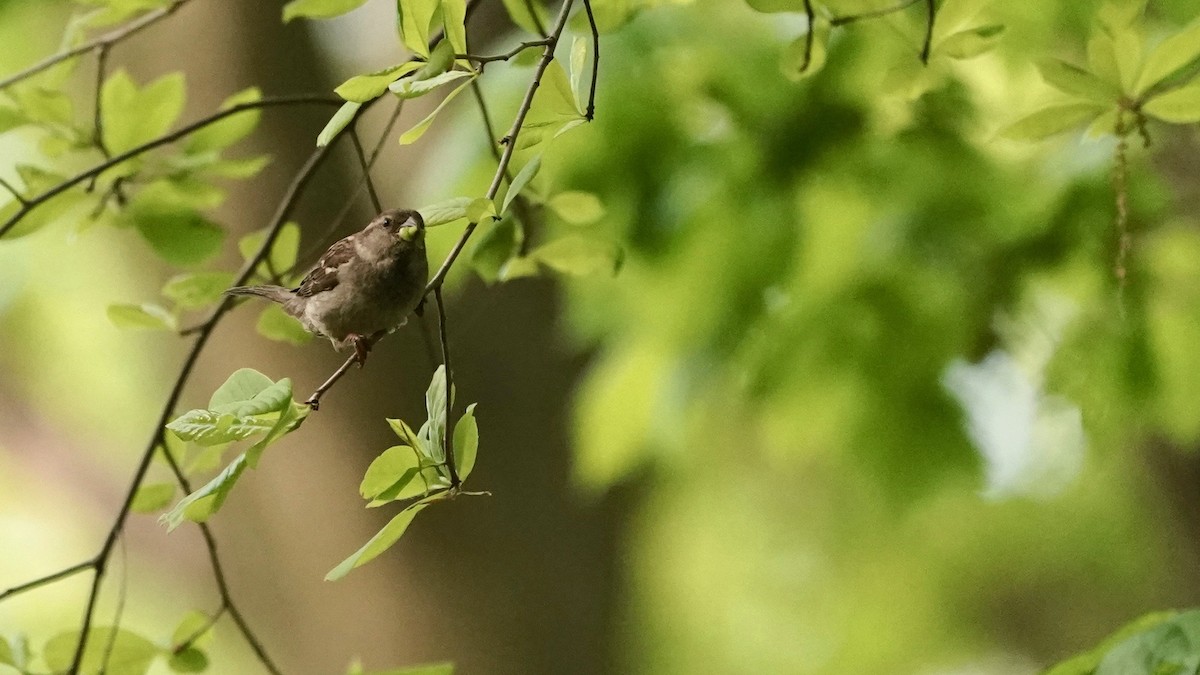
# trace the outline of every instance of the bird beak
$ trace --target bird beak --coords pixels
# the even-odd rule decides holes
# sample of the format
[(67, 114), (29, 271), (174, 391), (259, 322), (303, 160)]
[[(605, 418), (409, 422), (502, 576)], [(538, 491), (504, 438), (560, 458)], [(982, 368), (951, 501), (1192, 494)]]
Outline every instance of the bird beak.
[(400, 239), (409, 242), (413, 241), (416, 237), (419, 229), (414, 225), (407, 225), (407, 224), (400, 228), (398, 235)]

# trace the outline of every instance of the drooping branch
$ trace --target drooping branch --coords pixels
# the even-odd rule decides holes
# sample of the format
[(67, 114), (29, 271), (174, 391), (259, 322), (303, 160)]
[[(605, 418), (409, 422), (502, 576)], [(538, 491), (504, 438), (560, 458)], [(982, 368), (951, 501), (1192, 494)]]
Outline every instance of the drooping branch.
[(475, 62), (480, 65), (481, 69), (488, 63), (499, 61), (508, 61), (526, 50), (548, 44), (549, 38), (523, 42), (509, 51), (501, 54), (493, 55), (456, 54), (456, 58), (463, 59), (467, 59)]
[(443, 450), (450, 481), (450, 491), (456, 491), (462, 482), (457, 472), (452, 439), (453, 426), (451, 415), (452, 411), (453, 385), (446, 313), (441, 287), (434, 288), (434, 297), (437, 308), (439, 335), (445, 380), (445, 429), (442, 436)]
[(588, 103), (585, 116), (588, 121), (593, 121), (595, 110), (595, 99), (599, 73), (600, 45), (599, 33), (591, 5), (591, 0), (582, 0), (585, 9), (593, 39), (592, 44), (593, 53), (592, 66), (592, 72), (589, 90)]
[(173, 0), (171, 4), (147, 14), (137, 20), (92, 40), (52, 56), (0, 81), (0, 90), (6, 89), (14, 84), (33, 76), (63, 62), (95, 50), (104, 50), (138, 33), (152, 25), (172, 15), (191, 0)]
[(0, 226), (0, 237), (4, 236), (34, 209), (66, 191), (84, 182), (97, 177), (115, 166), (157, 148), (177, 141), (199, 130), (218, 122), (227, 117), (244, 111), (272, 107), (299, 105), (342, 105), (341, 101), (323, 96), (306, 95), (269, 98), (234, 105), (113, 157), (64, 181), (34, 197), (24, 199), (19, 210)]

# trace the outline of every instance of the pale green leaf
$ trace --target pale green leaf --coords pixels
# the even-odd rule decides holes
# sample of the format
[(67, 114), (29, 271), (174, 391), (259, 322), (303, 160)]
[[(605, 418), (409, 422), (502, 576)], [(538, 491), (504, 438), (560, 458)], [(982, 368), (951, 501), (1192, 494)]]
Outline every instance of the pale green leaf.
[(422, 217), (427, 228), (447, 224), (467, 217), (467, 210), (474, 199), (467, 197), (457, 197), (423, 207), (418, 210)]
[(467, 82), (456, 88), (441, 101), (437, 107), (422, 120), (401, 135), (399, 141), (399, 145), (407, 145), (416, 142), (428, 130), (439, 113), (462, 91), (466, 88)]
[(1096, 77), (1114, 88), (1121, 89), (1120, 69), (1118, 65), (1114, 42), (1111, 36), (1102, 31), (1095, 31), (1090, 38), (1087, 45), (1088, 66), (1090, 70)]
[[(270, 253), (256, 271), (260, 275), (268, 277), (278, 274), (282, 275), (289, 271), (296, 263), (298, 254), (301, 234), (299, 224), (289, 221), (282, 226), (271, 246)], [(270, 228), (250, 233), (238, 241), (238, 248), (243, 260), (247, 261), (253, 258), (262, 246)]]
[[(230, 115), (191, 134), (185, 145), (186, 152), (194, 154), (223, 149), (241, 140), (253, 132), (261, 118), (261, 110), (256, 108)], [(260, 88), (252, 87), (235, 94), (226, 99), (221, 106), (221, 110), (227, 110), (243, 104), (249, 104), (262, 100), (262, 94)]]
[(995, 47), (1005, 29), (1003, 25), (993, 24), (961, 31), (948, 36), (933, 49), (935, 54), (946, 56), (950, 58), (963, 60), (973, 58), (989, 51)]
[(176, 265), (188, 266), (200, 263), (218, 253), (226, 233), (220, 226), (207, 219), (187, 203), (188, 197), (175, 188), (162, 181), (144, 189), (130, 205), (122, 217), (123, 223), (133, 224), (152, 249), (166, 261)]
[(532, 251), (530, 257), (560, 273), (575, 275), (586, 275), (604, 272), (613, 273), (618, 269), (621, 258), (620, 249), (611, 243), (575, 235), (571, 235), (550, 242)]
[(237, 159), (220, 159), (205, 164), (197, 169), (207, 176), (234, 179), (247, 179), (255, 176), (271, 163), (272, 159), (269, 155)]
[(342, 578), (352, 570), (370, 561), (388, 549), (400, 539), (417, 514), (441, 495), (429, 497), (406, 508), (398, 514), (362, 547), (338, 565), (326, 575), (325, 580), (334, 581)]
[(247, 465), (247, 458), (245, 452), (236, 458), (220, 473), (208, 483), (183, 499), (170, 511), (160, 518), (160, 522), (167, 525), (168, 531), (172, 531), (186, 520), (194, 522), (204, 522), (222, 506), (232, 488), (243, 473)]
[(14, 651), (8, 642), (4, 637), (0, 636), (0, 664), (4, 664), (17, 667), (18, 665)]
[(495, 218), (496, 213), (496, 209), (494, 201), (485, 197), (480, 197), (471, 201), (466, 210), (466, 216), (469, 222), (479, 223), (487, 219)]
[(101, 90), (104, 143), (111, 153), (124, 152), (165, 134), (177, 120), (184, 107), (185, 86), (182, 73), (175, 73), (164, 76), (139, 90), (125, 70), (119, 70), (107, 79)]
[(541, 167), (542, 159), (542, 154), (538, 153), (529, 160), (526, 163), (513, 179), (504, 197), (501, 209), (501, 213), (506, 213), (512, 203), (536, 176)]
[(993, 0), (945, 0), (938, 4), (936, 20), (934, 24), (933, 43), (936, 51), (943, 41), (954, 35), (967, 31), (978, 15)]
[(605, 209), (599, 198), (591, 193), (580, 191), (564, 191), (553, 196), (546, 204), (560, 217), (574, 225), (586, 225), (600, 220), (605, 214)]
[(168, 424), (167, 428), (173, 431), (183, 440), (194, 442), (202, 446), (213, 446), (244, 439), (273, 429), (274, 421), (264, 418), (238, 418), (232, 415), (215, 413), (214, 411), (197, 409), (186, 412)]
[[(538, 23), (545, 27), (548, 16), (544, 6), (542, 0), (503, 0), (504, 5), (510, 17), (515, 24), (524, 30), (531, 33), (538, 33)], [(535, 15), (530, 12), (531, 5), (537, 13), (535, 20)]]
[(1092, 119), (1104, 112), (1103, 108), (1091, 103), (1073, 103), (1055, 105), (1035, 112), (1019, 120), (1002, 131), (1001, 135), (1009, 139), (1030, 141), (1039, 140), (1076, 128), (1084, 122)]
[[(109, 675), (141, 675), (147, 672), (153, 660), (162, 653), (162, 649), (147, 639), (126, 629), (115, 629), (110, 626), (93, 627), (89, 632), (88, 645), (77, 672), (86, 675), (94, 675), (103, 672)], [(44, 646), (42, 657), (49, 669), (54, 672), (70, 672), (80, 637), (79, 630), (70, 630), (52, 637)]]
[(387, 492), (389, 499), (407, 499), (421, 494), (426, 490), (421, 481), (414, 481), (420, 469), (421, 460), (418, 452), (412, 447), (405, 445), (397, 445), (389, 448), (379, 455), (369, 466), (360, 485), (360, 493), (363, 498), (369, 500), (378, 499)]
[(467, 35), (465, 27), (466, 9), (466, 0), (441, 0), (443, 23), (446, 39), (455, 53), (462, 54), (467, 53)]
[(338, 16), (349, 12), (364, 4), (367, 0), (293, 0), (284, 6), (282, 16), (285, 23), (297, 18), (329, 18)]
[(354, 102), (347, 102), (341, 106), (318, 135), (317, 142), (317, 147), (324, 147), (334, 140), (355, 118), (362, 104)]
[(1200, 19), (1198, 19), (1167, 39), (1150, 52), (1146, 59), (1133, 94), (1140, 95), (1169, 77), (1181, 69), (1200, 58)]
[(269, 304), (260, 314), (256, 324), (256, 329), (259, 334), (268, 339), (300, 346), (307, 344), (312, 340), (313, 334), (307, 331), (298, 320), (285, 312), (279, 305)]
[(396, 81), (389, 86), (389, 90), (400, 98), (417, 98), (445, 84), (462, 79), (472, 77), (472, 73), (464, 71), (448, 71), (426, 79), (410, 78)]
[(425, 396), (427, 416), (427, 424), (422, 429), (426, 432), (420, 434), (428, 443), (427, 449), (431, 458), (439, 462), (445, 461), (443, 441), (446, 427), (447, 394), (446, 387), (447, 381), (446, 370), (444, 365), (439, 365), (432, 377)]
[(274, 381), (262, 373), (250, 368), (241, 368), (230, 375), (224, 383), (217, 388), (211, 396), (208, 407), (211, 411), (237, 405), (251, 400), (274, 385)]
[(798, 81), (816, 74), (824, 67), (827, 59), (828, 42), (831, 32), (831, 27), (828, 21), (818, 17), (810, 29), (812, 35), (810, 47), (808, 34), (800, 36), (785, 48), (781, 57), (781, 68), (785, 76), (794, 81)]
[(173, 301), (180, 307), (186, 309), (192, 309), (206, 306), (219, 300), (224, 290), (232, 284), (233, 274), (225, 272), (201, 272), (176, 275), (166, 282), (162, 290), (163, 296)]
[(1135, 28), (1131, 27), (1114, 34), (1114, 49), (1122, 90), (1126, 92), (1133, 91), (1141, 70), (1143, 46), (1144, 41), (1141, 33)]
[(347, 101), (361, 103), (369, 101), (383, 94), (394, 83), (405, 75), (421, 68), (423, 64), (417, 61), (409, 61), (367, 74), (355, 76), (347, 80), (337, 87), (334, 92)]
[(587, 53), (587, 40), (580, 36), (575, 36), (573, 40), (570, 54), (571, 88), (574, 94), (575, 99), (579, 100), (581, 93), (581, 84)]
[(209, 661), (207, 655), (201, 650), (194, 647), (189, 647), (171, 655), (168, 661), (168, 665), (175, 673), (198, 673), (203, 672), (209, 667)]
[(475, 465), (479, 439), (478, 425), (474, 415), (476, 404), (470, 404), (455, 426), (453, 440), (456, 468), (460, 480), (465, 481), (472, 471)]
[(1064, 93), (1100, 103), (1111, 104), (1118, 98), (1119, 92), (1103, 81), (1087, 71), (1057, 59), (1043, 59), (1037, 65), (1040, 74), (1047, 83)]
[(142, 329), (175, 331), (177, 327), (177, 318), (167, 310), (157, 305), (147, 303), (139, 305), (125, 304), (112, 304), (107, 309), (107, 317), (114, 326), (124, 329)]
[(439, 0), (398, 0), (398, 26), (402, 42), (412, 52), (421, 56), (428, 57), (429, 53), (428, 45), (434, 16), (439, 7)]
[(135, 494), (130, 507), (133, 512), (140, 513), (153, 513), (165, 508), (175, 495), (175, 485), (171, 483), (142, 484)]
[(208, 615), (196, 610), (191, 610), (184, 617), (177, 626), (172, 635), (171, 642), (171, 647), (177, 647), (186, 643), (199, 647), (203, 647), (212, 642), (212, 635), (213, 621)]
[(515, 257), (508, 260), (501, 268), (498, 275), (499, 281), (507, 281), (520, 278), (535, 276), (539, 274), (539, 268), (536, 260), (530, 257)]
[(1193, 84), (1167, 92), (1150, 99), (1143, 107), (1144, 112), (1166, 122), (1181, 124), (1186, 124), (1200, 121), (1200, 84)]
[(499, 279), (500, 270), (508, 260), (519, 252), (523, 236), (523, 231), (512, 213), (507, 213), (499, 221), (489, 227), (485, 227), (473, 240), (470, 255), (471, 266), (486, 282), (493, 283)]

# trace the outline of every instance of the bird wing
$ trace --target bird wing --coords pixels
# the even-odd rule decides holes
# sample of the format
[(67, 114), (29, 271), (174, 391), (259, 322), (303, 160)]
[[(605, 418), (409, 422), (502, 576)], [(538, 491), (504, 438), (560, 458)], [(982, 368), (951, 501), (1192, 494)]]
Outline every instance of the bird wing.
[(315, 266), (304, 278), (295, 290), (296, 294), (301, 297), (310, 297), (316, 294), (335, 288), (339, 282), (339, 270), (357, 256), (355, 237), (351, 235), (335, 243), (324, 253)]

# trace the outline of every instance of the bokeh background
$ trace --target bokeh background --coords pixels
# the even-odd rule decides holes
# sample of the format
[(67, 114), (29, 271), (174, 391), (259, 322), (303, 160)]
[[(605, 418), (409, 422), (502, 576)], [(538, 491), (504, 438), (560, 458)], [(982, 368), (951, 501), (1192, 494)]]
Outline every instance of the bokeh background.
[[(336, 584), (322, 576), (391, 516), (364, 508), (356, 487), (370, 459), (394, 442), (383, 417), (422, 418), (424, 389), (434, 367), (417, 324), (381, 344), (365, 370), (352, 372), (299, 431), (271, 450), (212, 521), (236, 599), (285, 673), (341, 673), (355, 656), (371, 669), (452, 659), (463, 673), (1027, 674), (1088, 646), (1143, 612), (1200, 603), (1200, 407), (1200, 244), (1196, 129), (1152, 129), (1154, 145), (1133, 155), (1134, 246), (1126, 289), (1115, 284), (1111, 141), (1073, 135), (1031, 146), (997, 138), (997, 131), (1050, 96), (1030, 62), (1035, 55), (1081, 60), (1096, 2), (997, 3), (983, 11), (1008, 28), (997, 50), (975, 60), (918, 62), (921, 9), (836, 32), (824, 71), (799, 83), (783, 76), (780, 55), (804, 28), (798, 15), (757, 13), (740, 0), (643, 1), (635, 19), (604, 37), (597, 121), (557, 140), (543, 171), (548, 188), (592, 191), (606, 207), (598, 223), (576, 227), (543, 210), (531, 236), (576, 230), (623, 247), (620, 273), (487, 283), (460, 264), (448, 308), (460, 402), (476, 402), (482, 441), (473, 485), (494, 494), (428, 509), (394, 550)], [(108, 303), (152, 301), (171, 273), (132, 232), (59, 223), (23, 240), (0, 242), (0, 589), (88, 558), (102, 543), (186, 344), (165, 334), (118, 331), (104, 317)], [(270, 94), (318, 91), (405, 57), (393, 31), (393, 4), (378, 0), (334, 22), (280, 24), (280, 1), (200, 0), (112, 53), (139, 83), (184, 69), (192, 120), (251, 84)], [(168, 534), (149, 516), (134, 516), (111, 570), (98, 616), (111, 617), (124, 594), (124, 623), (164, 641), (185, 611), (218, 605), (202, 543), (193, 526)], [(481, 191), (494, 166), (474, 103), (463, 95), (416, 147), (387, 146), (375, 176), (386, 204), (412, 206)], [(275, 157), (259, 179), (234, 186), (217, 215), (231, 234), (215, 270), (237, 266), (236, 237), (263, 226), (324, 121), (325, 110), (269, 111), (245, 150)], [(240, 366), (315, 387), (342, 359), (320, 341), (298, 349), (260, 338), (245, 308), (221, 324), (183, 403), (195, 406)], [(49, 0), (0, 1), (0, 69), (10, 73), (54, 51), (70, 6)], [(77, 624), (87, 583), (82, 576), (0, 604), (0, 634), (42, 641)], [(359, 181), (348, 144), (302, 202), (298, 217), (311, 247)], [(530, 70), (496, 63), (482, 81), (495, 118), (506, 127)], [(500, 52), (519, 38), (499, 2), (485, 2), (470, 24), (475, 52)], [(230, 625), (219, 627), (212, 673), (256, 672), (253, 658)], [(1151, 41), (1195, 18), (1187, 0), (1151, 0), (1147, 22)], [(34, 152), (34, 138), (0, 135), (4, 171)], [(362, 193), (338, 237), (365, 223), (372, 209)], [(434, 260), (458, 234), (446, 228), (430, 235)], [(849, 0), (829, 5), (852, 13), (889, 3)], [(386, 112), (368, 117), (364, 137), (379, 134)], [(86, 66), (77, 77), (81, 102), (91, 95)], [(425, 111), (414, 103), (402, 118), (413, 124)]]

